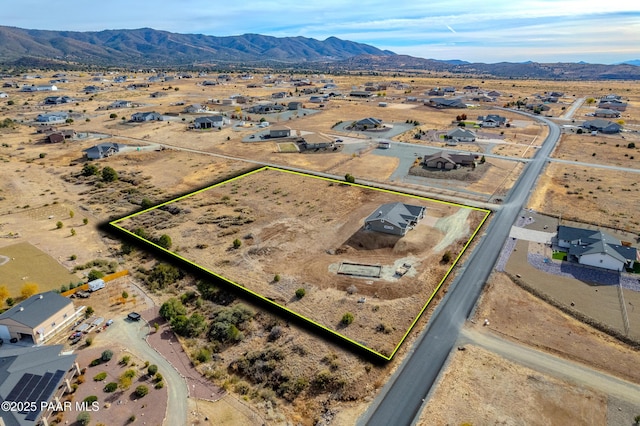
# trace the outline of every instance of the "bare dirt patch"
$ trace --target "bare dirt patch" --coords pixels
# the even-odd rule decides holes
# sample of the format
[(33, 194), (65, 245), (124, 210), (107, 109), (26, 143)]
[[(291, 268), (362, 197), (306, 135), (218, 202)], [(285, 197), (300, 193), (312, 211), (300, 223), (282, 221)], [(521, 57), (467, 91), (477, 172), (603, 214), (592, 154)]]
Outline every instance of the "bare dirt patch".
[(527, 206), (541, 212), (580, 222), (593, 223), (615, 229), (621, 229), (636, 233), (640, 233), (640, 222), (637, 218), (635, 213), (640, 202), (640, 189), (637, 173), (621, 171), (591, 168), (586, 166), (552, 163), (547, 168), (545, 173), (541, 175), (535, 190)]
[[(449, 259), (455, 259), (486, 213), (461, 207), (379, 191), (273, 170), (264, 170), (212, 188), (160, 209), (123, 220), (118, 225), (132, 231), (141, 227), (156, 239), (165, 232), (172, 238), (175, 253), (327, 327), (379, 351), (391, 353), (419, 311), (439, 285), (450, 265), (440, 261), (445, 250), (450, 251)], [(398, 201), (426, 206), (426, 218), (404, 238), (363, 230), (363, 220), (381, 204)], [(380, 265), (389, 272), (382, 274), (382, 279), (366, 279), (337, 275), (337, 266), (343, 261)], [(340, 322), (345, 312), (351, 312), (357, 320), (347, 328)], [(404, 277), (394, 276), (394, 270), (404, 263), (412, 265)], [(304, 288), (307, 294), (300, 299), (294, 295), (299, 288)]]
[(528, 424), (535, 425), (562, 424), (606, 424), (606, 413), (607, 401), (606, 396), (571, 384), (509, 361), (478, 347), (467, 345), (464, 351), (456, 351), (434, 393), (420, 417), (418, 424), (422, 425), (441, 424)]
[[(482, 321), (487, 317), (490, 321), (490, 329), (517, 342), (551, 352), (602, 370), (636, 383), (640, 382), (640, 374), (635, 366), (640, 362), (640, 352), (632, 349), (609, 336), (567, 315), (527, 292), (515, 284), (503, 273), (494, 273), (488, 282), (475, 315), (476, 321)], [(593, 302), (603, 306), (609, 305), (605, 297)], [(541, 280), (550, 281), (544, 277), (540, 277)], [(556, 285), (563, 285), (560, 281)]]

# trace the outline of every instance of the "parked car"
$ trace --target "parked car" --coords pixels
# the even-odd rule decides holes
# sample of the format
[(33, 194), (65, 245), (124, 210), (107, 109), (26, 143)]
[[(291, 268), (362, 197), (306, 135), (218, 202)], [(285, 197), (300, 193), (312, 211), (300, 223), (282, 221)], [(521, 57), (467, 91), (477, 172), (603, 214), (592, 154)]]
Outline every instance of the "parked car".
[(141, 317), (141, 315), (135, 312), (132, 312), (128, 314), (127, 318), (130, 320), (135, 321), (139, 321)]

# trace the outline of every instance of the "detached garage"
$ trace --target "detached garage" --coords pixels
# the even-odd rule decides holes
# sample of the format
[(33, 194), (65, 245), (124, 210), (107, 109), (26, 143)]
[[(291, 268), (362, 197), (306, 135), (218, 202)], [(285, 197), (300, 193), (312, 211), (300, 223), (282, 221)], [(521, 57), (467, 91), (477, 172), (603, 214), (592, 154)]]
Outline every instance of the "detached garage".
[(75, 319), (81, 311), (76, 312), (71, 300), (54, 292), (44, 292), (30, 297), (0, 315), (0, 338), (7, 341), (13, 338), (28, 344), (42, 344)]

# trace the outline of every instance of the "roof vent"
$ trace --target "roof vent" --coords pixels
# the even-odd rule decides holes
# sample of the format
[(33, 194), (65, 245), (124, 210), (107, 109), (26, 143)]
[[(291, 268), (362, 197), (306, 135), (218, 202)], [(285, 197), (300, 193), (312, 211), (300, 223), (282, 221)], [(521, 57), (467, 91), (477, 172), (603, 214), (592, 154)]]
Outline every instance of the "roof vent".
[(19, 309), (19, 311), (24, 311), (24, 307), (21, 306)]
[(39, 299), (43, 299), (43, 295), (41, 293), (39, 296)]

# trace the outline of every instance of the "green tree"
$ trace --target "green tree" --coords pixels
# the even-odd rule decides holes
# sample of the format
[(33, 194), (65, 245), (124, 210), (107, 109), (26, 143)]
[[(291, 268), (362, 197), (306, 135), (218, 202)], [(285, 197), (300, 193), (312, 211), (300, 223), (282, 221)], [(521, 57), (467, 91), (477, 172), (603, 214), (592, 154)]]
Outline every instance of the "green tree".
[(299, 299), (303, 298), (305, 296), (306, 292), (304, 288), (298, 288), (295, 293), (296, 297)]
[(108, 166), (107, 166), (103, 168), (102, 173), (102, 177), (103, 181), (108, 182), (113, 182), (117, 180), (118, 180), (118, 175), (116, 171), (112, 168)]
[(85, 318), (89, 318), (94, 313), (94, 309), (90, 306), (86, 308), (85, 313)]
[(242, 243), (239, 239), (235, 239), (233, 242), (233, 248), (235, 249), (239, 249), (241, 247)]
[(176, 298), (171, 298), (164, 302), (159, 310), (159, 314), (165, 319), (169, 321), (176, 317), (180, 315), (186, 315), (186, 309), (182, 302)]
[(92, 269), (89, 273), (87, 277), (87, 278), (89, 281), (93, 281), (104, 277), (105, 276), (104, 272), (100, 271), (101, 270)]
[(84, 217), (86, 218), (83, 218), (83, 224), (86, 225), (87, 225), (89, 221), (88, 218)]
[(152, 270), (147, 277), (147, 281), (152, 288), (164, 288), (168, 285), (172, 284), (183, 277), (182, 272), (177, 268), (171, 265), (164, 263), (158, 263)]
[(64, 224), (63, 226), (63, 222), (59, 221), (57, 222), (56, 223), (56, 228), (59, 229), (63, 228)]
[(348, 173), (345, 176), (345, 181), (349, 183), (355, 183), (355, 177), (352, 175)]
[(107, 362), (111, 360), (113, 356), (113, 351), (108, 349), (106, 350), (104, 350), (101, 355), (101, 359), (103, 362)]
[(118, 117), (119, 116), (115, 113), (111, 113), (109, 116), (110, 119), (114, 119)]
[(158, 366), (154, 364), (148, 365), (147, 372), (149, 376), (154, 376), (158, 371)]
[(114, 382), (111, 382), (106, 385), (105, 386), (103, 389), (105, 392), (110, 393), (114, 392), (118, 387), (118, 383)]
[(69, 212), (69, 216), (70, 218), (74, 218), (75, 213), (73, 212), (75, 211), (71, 210)]
[(591, 105), (595, 103), (597, 101), (592, 97), (588, 97), (590, 98), (587, 98), (585, 102), (588, 104), (586, 105)]

